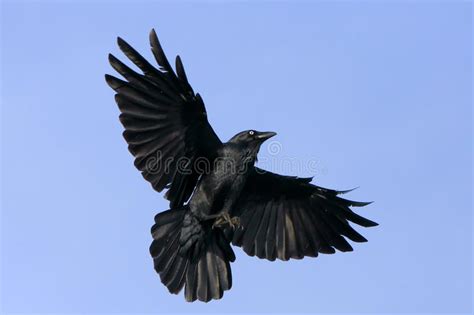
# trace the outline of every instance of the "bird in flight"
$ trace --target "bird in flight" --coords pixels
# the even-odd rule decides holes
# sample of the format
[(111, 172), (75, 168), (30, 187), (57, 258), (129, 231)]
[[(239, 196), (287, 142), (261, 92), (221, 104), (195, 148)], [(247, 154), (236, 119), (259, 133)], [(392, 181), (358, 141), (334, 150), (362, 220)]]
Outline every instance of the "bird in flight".
[(156, 215), (151, 230), (153, 240), (150, 247), (155, 269), (163, 283), (171, 293), (178, 294), (183, 288), (186, 301), (208, 301), (222, 298), (224, 292), (232, 287), (231, 263), (236, 259), (231, 245), (241, 247), (248, 255), (272, 261), (317, 257), (319, 253), (332, 254), (337, 250), (345, 252), (354, 250), (345, 238), (355, 242), (367, 242), (365, 238), (352, 228), (349, 222), (365, 227), (375, 227), (376, 223), (353, 212), (352, 207), (362, 207), (370, 203), (346, 200), (340, 195), (349, 192), (329, 189), (312, 184), (312, 179), (280, 175), (256, 167), (257, 154), (263, 142), (277, 133), (248, 130), (238, 133), (226, 142), (222, 142), (209, 123), (203, 99), (193, 89), (188, 81), (181, 59), (177, 55), (175, 72), (166, 57), (154, 30), (150, 34), (151, 49), (159, 68), (155, 67), (119, 36), (118, 45), (122, 51), (143, 73), (137, 73), (110, 53), (109, 63), (124, 79), (106, 75), (106, 82), (116, 92), (115, 100), (120, 110), (120, 121), (125, 128), (123, 135), (134, 158), (134, 165), (157, 192), (167, 190), (165, 196), (169, 201), (171, 208)]

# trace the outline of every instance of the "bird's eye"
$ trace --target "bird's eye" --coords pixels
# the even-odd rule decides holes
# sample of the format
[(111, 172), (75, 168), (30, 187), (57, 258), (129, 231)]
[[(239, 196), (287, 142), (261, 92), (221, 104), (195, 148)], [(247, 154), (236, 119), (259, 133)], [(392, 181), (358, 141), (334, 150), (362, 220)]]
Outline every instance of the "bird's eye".
[(249, 130), (249, 135), (253, 136), (255, 132), (252, 130), (250, 132)]

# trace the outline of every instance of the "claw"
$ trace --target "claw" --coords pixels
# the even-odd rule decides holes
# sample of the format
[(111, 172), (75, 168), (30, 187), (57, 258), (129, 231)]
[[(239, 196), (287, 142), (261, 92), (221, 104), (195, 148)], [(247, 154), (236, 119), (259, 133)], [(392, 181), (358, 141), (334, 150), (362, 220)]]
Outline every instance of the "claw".
[(232, 217), (230, 221), (231, 221), (230, 224), (231, 226), (234, 230), (240, 226), (240, 218), (238, 217)]
[(228, 212), (223, 212), (214, 222), (212, 226), (212, 228), (224, 226), (224, 225), (228, 225), (233, 229), (235, 229), (240, 226), (240, 218), (238, 217), (233, 217), (231, 218)]

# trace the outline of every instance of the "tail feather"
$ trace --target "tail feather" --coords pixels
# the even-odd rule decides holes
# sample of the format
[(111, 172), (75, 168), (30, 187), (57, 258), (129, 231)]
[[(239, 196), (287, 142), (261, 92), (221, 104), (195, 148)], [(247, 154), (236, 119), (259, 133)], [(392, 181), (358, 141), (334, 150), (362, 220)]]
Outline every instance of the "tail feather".
[(222, 231), (218, 229), (213, 229), (209, 226), (203, 225), (194, 217), (190, 218), (192, 215), (187, 207), (178, 209), (169, 210), (158, 214), (155, 218), (155, 224), (152, 228), (153, 241), (150, 247), (150, 252), (153, 258), (155, 270), (159, 273), (161, 280), (171, 293), (178, 294), (184, 286), (186, 300), (190, 302), (197, 300), (207, 302), (213, 299), (219, 299), (223, 297), (223, 292), (230, 289), (232, 285), (230, 262), (236, 259), (229, 242)]
[[(191, 263), (187, 271), (186, 278), (185, 297), (187, 301), (191, 302), (197, 300), (208, 302), (212, 299), (219, 299), (223, 297), (223, 292), (230, 289), (232, 285), (232, 277), (231, 273), (230, 262), (236, 260), (233, 251), (231, 256), (225, 254), (228, 249), (223, 250), (218, 244), (218, 240), (224, 237), (220, 230), (211, 230), (209, 239), (206, 243), (206, 251), (202, 253), (198, 259)], [(226, 245), (232, 251), (228, 242)]]

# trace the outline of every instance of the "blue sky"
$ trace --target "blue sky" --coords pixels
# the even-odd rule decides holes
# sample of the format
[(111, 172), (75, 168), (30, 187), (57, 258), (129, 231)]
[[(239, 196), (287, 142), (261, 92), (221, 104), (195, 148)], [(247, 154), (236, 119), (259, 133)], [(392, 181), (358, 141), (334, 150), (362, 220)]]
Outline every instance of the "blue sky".
[[(335, 2), (181, 2), (121, 1), (74, 2), (4, 1), (1, 14), (2, 114), (1, 311), (7, 313), (214, 313), (236, 312), (395, 313), (472, 313), (472, 5), (468, 2), (447, 1)], [(303, 176), (315, 176), (315, 183), (340, 190), (360, 186), (350, 198), (376, 201), (359, 212), (381, 224), (376, 228), (360, 230), (370, 242), (354, 245), (356, 251), (291, 262), (269, 262), (246, 256), (238, 247), (233, 268), (234, 284), (223, 300), (207, 304), (185, 303), (182, 295), (170, 296), (154, 272), (148, 250), (150, 239), (149, 230), (156, 212), (166, 209), (168, 203), (141, 178), (123, 141), (112, 92), (105, 84), (103, 74), (113, 72), (106, 59), (109, 52), (121, 56), (114, 40), (119, 34), (150, 59), (148, 33), (154, 26), (170, 59), (180, 53), (192, 86), (204, 97), (210, 121), (223, 141), (242, 129), (275, 130), (280, 151), (276, 154), (264, 145), (260, 157), (263, 166), (275, 171)], [(291, 159), (290, 167), (270, 162)]]

